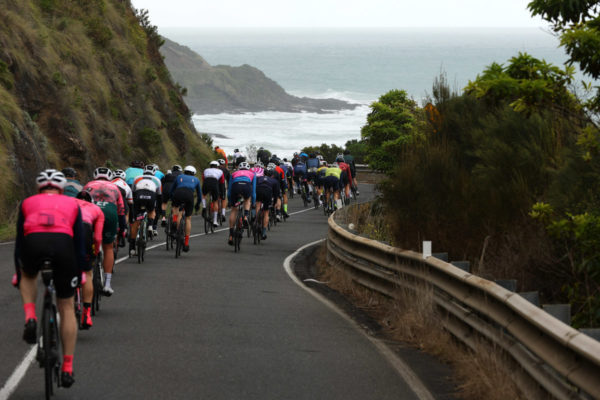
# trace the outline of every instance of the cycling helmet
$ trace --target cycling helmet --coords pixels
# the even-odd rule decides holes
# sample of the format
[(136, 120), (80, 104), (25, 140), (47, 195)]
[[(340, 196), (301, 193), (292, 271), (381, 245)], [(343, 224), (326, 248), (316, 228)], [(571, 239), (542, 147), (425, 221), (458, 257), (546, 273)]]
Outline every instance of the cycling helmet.
[(298, 152), (294, 152), (293, 156), (295, 157), (299, 155)]
[(267, 166), (267, 169), (275, 170), (276, 169), (276, 165), (275, 164), (271, 162), (271, 164), (270, 162)]
[(219, 162), (215, 160), (213, 161), (211, 161), (209, 165), (210, 167), (217, 168), (219, 167)]
[(314, 153), (310, 153), (309, 156), (309, 158), (315, 158), (316, 156), (316, 154)]
[(135, 160), (131, 162), (131, 167), (138, 168), (144, 168), (144, 163), (143, 161)]
[(119, 178), (125, 180), (126, 176), (126, 175), (125, 171), (121, 170), (122, 169), (118, 169), (113, 172), (113, 177), (115, 178)]
[(93, 174), (94, 181), (95, 180), (103, 179), (106, 180), (111, 180), (113, 176), (112, 172), (109, 168), (105, 167), (100, 167), (96, 168)]
[(48, 187), (52, 187), (58, 189), (62, 192), (67, 182), (65, 177), (63, 173), (54, 169), (47, 169), (40, 172), (36, 179), (38, 190)]
[(323, 160), (323, 156), (319, 154), (319, 155), (316, 156), (317, 159), (321, 161)]
[(320, 161), (320, 166), (327, 166), (327, 161), (323, 160)]
[(182, 167), (179, 165), (173, 165), (171, 169), (173, 171), (171, 172), (182, 171)]
[(219, 159), (218, 161), (220, 165), (225, 165), (226, 163), (227, 162), (223, 159)]
[(240, 163), (239, 162), (238, 169), (241, 170), (248, 170), (250, 169), (250, 165), (246, 162), (245, 161)]
[(272, 176), (274, 172), (274, 169), (270, 168), (266, 168), (264, 171), (264, 175), (268, 176)]
[(196, 172), (196, 168), (190, 165), (189, 165), (184, 168), (184, 173), (188, 174), (189, 175), (195, 175), (197, 171)]
[(259, 167), (264, 168), (264, 164), (260, 161), (257, 161), (254, 166), (257, 167)]
[(344, 159), (342, 154), (338, 154), (336, 158), (336, 162), (344, 162)]
[(239, 152), (239, 149), (236, 148), (235, 150), (234, 148), (234, 152), (237, 152), (235, 153)]
[(77, 199), (80, 199), (88, 202), (92, 202), (92, 198), (89, 192), (82, 190), (76, 196)]
[(76, 173), (75, 169), (71, 168), (72, 167), (67, 167), (62, 170), (62, 174), (63, 173), (65, 177), (71, 178), (75, 178), (77, 174)]
[(145, 166), (144, 171), (144, 175), (145, 173), (146, 172), (150, 172), (153, 176), (156, 173), (157, 169), (155, 165), (153, 164), (149, 164)]
[(287, 158), (283, 158), (283, 162), (287, 162), (288, 161)]

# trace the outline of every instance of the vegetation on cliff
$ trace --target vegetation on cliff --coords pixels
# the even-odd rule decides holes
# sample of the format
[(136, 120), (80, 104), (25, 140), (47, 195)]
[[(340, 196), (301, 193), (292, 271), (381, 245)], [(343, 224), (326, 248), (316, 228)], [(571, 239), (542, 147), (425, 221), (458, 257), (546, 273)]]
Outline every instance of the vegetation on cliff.
[(19, 200), (34, 191), (34, 177), (41, 168), (74, 166), (85, 181), (97, 165), (126, 167), (132, 159), (150, 160), (163, 166), (187, 162), (202, 163), (209, 158), (211, 151), (199, 138), (190, 120), (190, 112), (182, 99), (180, 86), (175, 85), (159, 51), (163, 41), (149, 21), (146, 12), (135, 10), (128, 0), (36, 0), (32, 1), (0, 0), (0, 177), (5, 185), (0, 197), (0, 219), (5, 221), (13, 214)]

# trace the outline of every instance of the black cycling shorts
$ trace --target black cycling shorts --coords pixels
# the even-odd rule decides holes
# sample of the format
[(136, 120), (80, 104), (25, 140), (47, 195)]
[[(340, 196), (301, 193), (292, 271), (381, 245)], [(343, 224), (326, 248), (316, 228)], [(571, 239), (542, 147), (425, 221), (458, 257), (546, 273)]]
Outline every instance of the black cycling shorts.
[(154, 211), (156, 203), (156, 193), (150, 190), (143, 189), (135, 191), (133, 194), (134, 200), (134, 218), (137, 219), (143, 216), (144, 212), (150, 212)]
[(62, 298), (69, 298), (73, 296), (78, 282), (78, 276), (73, 238), (67, 234), (63, 233), (52, 233), (45, 232), (41, 233), (33, 233), (24, 237), (23, 252), (23, 271), (30, 276), (35, 276), (40, 270), (45, 260), (51, 260), (53, 269), (53, 276), (57, 297)]
[(340, 176), (340, 188), (344, 188), (349, 182), (347, 172), (343, 170)]
[(325, 190), (327, 190), (331, 189), (334, 191), (336, 191), (340, 189), (340, 181), (337, 177), (333, 176), (328, 176), (323, 179), (323, 181)]
[[(241, 197), (245, 200), (252, 197), (252, 184), (248, 182), (233, 182), (231, 189), (231, 199), (233, 203), (237, 202), (238, 198)], [(231, 206), (235, 206), (232, 203)]]
[(205, 196), (210, 193), (211, 197), (212, 197), (212, 201), (217, 201), (220, 197), (219, 181), (215, 178), (208, 178), (203, 182), (202, 189), (202, 194)]
[(188, 188), (181, 187), (176, 189), (172, 196), (172, 206), (175, 207), (183, 206), (185, 210), (186, 216), (192, 216), (193, 212), (194, 200), (194, 191)]
[(162, 199), (162, 203), (164, 204), (168, 203), (171, 199), (169, 195), (173, 182), (166, 182), (162, 187), (162, 194), (163, 192)]
[(271, 187), (266, 185), (261, 185), (256, 187), (256, 202), (261, 202), (263, 203), (263, 207), (266, 209), (271, 205), (273, 196), (273, 192)]

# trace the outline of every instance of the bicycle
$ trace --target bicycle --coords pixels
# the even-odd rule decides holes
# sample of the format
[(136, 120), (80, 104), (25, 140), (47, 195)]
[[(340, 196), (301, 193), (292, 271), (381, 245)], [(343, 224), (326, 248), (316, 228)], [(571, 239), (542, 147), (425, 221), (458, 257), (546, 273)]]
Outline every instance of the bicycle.
[(37, 354), (36, 358), (40, 364), (40, 368), (44, 368), (45, 382), (45, 396), (47, 400), (53, 395), (54, 384), (60, 387), (59, 373), (60, 367), (59, 354), (60, 340), (58, 327), (57, 310), (52, 265), (51, 261), (45, 260), (41, 272), (42, 278), (45, 288), (42, 313), (42, 323), (38, 340)]
[(334, 205), (334, 193), (332, 190), (328, 190), (327, 193), (326, 201), (326, 205), (324, 208), (324, 214), (327, 216), (331, 215), (335, 210)]
[(145, 209), (142, 216), (137, 218), (138, 222), (141, 220), (138, 231), (136, 237), (136, 243), (135, 241), (137, 255), (138, 259), (138, 264), (141, 264), (144, 260), (144, 255), (147, 242), (148, 238), (147, 237), (148, 215)]
[[(214, 233), (214, 226), (211, 220), (212, 213), (214, 212), (212, 202), (212, 195), (208, 194), (207, 198), (209, 206), (206, 208), (204, 208), (204, 214), (203, 216), (204, 220), (204, 224), (205, 234), (208, 234), (208, 232)], [(220, 219), (221, 215), (220, 211), (218, 211), (218, 213), (217, 218)]]
[(233, 236), (234, 248), (234, 252), (240, 252), (240, 247), (241, 241), (243, 237), (244, 225), (244, 208), (243, 206), (244, 202), (243, 198), (239, 198), (237, 202), (237, 217), (235, 222)]
[(264, 216), (264, 208), (262, 204), (261, 206), (252, 225), (252, 231), (254, 242), (255, 245), (260, 243), (260, 242), (262, 238), (262, 227)]
[(169, 212), (165, 227), (166, 245), (166, 249), (167, 251), (174, 248), (173, 244), (175, 239), (174, 235), (173, 222), (173, 215), (172, 208)]
[(302, 197), (304, 207), (307, 207), (308, 205), (308, 196), (305, 185), (307, 180), (303, 179), (300, 185), (301, 187), (301, 199)]
[(96, 261), (93, 268), (93, 275), (92, 279), (93, 287), (92, 308), (91, 310), (93, 316), (100, 308), (100, 302), (105, 282), (105, 276), (103, 266), (103, 252), (101, 249), (96, 257)]
[(288, 188), (291, 188), (291, 190), (289, 190), (289, 193), (290, 199), (293, 199), (294, 195), (294, 192), (293, 187), (294, 189), (293, 181), (293, 177), (290, 175), (287, 176)]
[(176, 245), (175, 248), (175, 258), (178, 258), (181, 254), (184, 245), (185, 233), (186, 218), (185, 209), (182, 204), (179, 208), (180, 213), (180, 217), (175, 234), (175, 241)]
[(319, 196), (317, 192), (317, 187), (314, 181), (312, 183), (313, 185), (312, 198), (314, 205), (315, 210), (318, 210), (319, 206)]
[(82, 318), (83, 310), (83, 296), (82, 292), (83, 292), (81, 281), (80, 281), (75, 289), (74, 300), (74, 310), (77, 323), (79, 329), (82, 329), (81, 316)]

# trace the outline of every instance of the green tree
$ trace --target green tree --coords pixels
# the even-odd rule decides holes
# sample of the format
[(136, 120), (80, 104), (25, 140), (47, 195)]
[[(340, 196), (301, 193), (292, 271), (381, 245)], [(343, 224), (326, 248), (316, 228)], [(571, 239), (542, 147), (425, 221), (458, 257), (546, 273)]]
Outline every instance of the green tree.
[(392, 90), (380, 97), (378, 101), (371, 104), (372, 111), (367, 115), (367, 123), (361, 130), (361, 135), (366, 144), (367, 150), (367, 160), (372, 168), (386, 172), (392, 170), (404, 145), (415, 143), (423, 139), (425, 130), (425, 120), (423, 111), (418, 107), (416, 102), (408, 96), (404, 90)]

